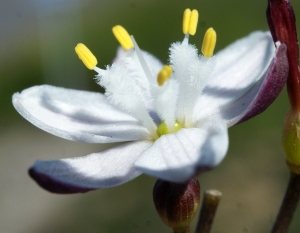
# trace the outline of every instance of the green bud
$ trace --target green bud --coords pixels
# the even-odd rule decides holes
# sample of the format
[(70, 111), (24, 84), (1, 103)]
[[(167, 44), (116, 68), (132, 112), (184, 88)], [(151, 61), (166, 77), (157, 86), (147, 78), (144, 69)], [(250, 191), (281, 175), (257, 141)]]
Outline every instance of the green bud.
[(292, 172), (296, 174), (300, 174), (300, 122), (300, 118), (299, 114), (291, 111), (289, 111), (286, 116), (284, 124), (283, 137), (283, 146), (288, 166), (291, 171)]
[(189, 225), (191, 221), (195, 215), (199, 207), (200, 199), (200, 186), (197, 178), (192, 178), (188, 183), (184, 184), (173, 183), (161, 180), (157, 180), (153, 190), (153, 198), (156, 209), (163, 222), (168, 226), (172, 228), (175, 233), (189, 232)]

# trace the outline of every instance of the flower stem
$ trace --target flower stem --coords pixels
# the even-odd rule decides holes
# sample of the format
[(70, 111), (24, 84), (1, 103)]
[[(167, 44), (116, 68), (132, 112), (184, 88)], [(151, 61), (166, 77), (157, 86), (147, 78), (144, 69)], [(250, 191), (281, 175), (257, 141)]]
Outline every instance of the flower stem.
[(289, 182), (283, 201), (272, 230), (271, 233), (284, 233), (288, 232), (288, 229), (298, 202), (300, 195), (300, 175), (295, 174), (291, 172), (290, 175)]
[(186, 227), (186, 229), (182, 231), (174, 231), (174, 233), (190, 233), (190, 227), (188, 227), (190, 226)]
[(197, 226), (195, 233), (209, 233), (212, 226), (213, 221), (217, 208), (222, 196), (221, 192), (217, 190), (206, 190), (204, 196), (203, 202)]

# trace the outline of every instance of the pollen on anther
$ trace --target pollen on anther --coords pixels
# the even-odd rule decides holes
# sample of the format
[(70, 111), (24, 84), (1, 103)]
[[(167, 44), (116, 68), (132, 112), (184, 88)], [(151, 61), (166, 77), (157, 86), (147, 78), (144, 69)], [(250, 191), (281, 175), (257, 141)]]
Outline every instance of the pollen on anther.
[(92, 53), (84, 44), (80, 43), (75, 47), (75, 52), (76, 52), (79, 58), (84, 64), (88, 69), (93, 70), (97, 64), (97, 60), (95, 56)]
[(112, 28), (112, 31), (114, 35), (118, 41), (125, 50), (128, 50), (134, 48), (134, 47), (133, 43), (129, 34), (126, 30), (126, 29), (119, 25), (117, 25)]
[(188, 33), (189, 29), (189, 25), (191, 13), (191, 11), (188, 7), (184, 12), (183, 17), (183, 33), (186, 34)]
[(215, 30), (213, 28), (209, 28), (206, 32), (203, 40), (202, 47), (201, 51), (205, 57), (210, 58), (213, 54), (215, 47), (217, 38)]
[(199, 14), (198, 15), (198, 11), (194, 9), (191, 13), (189, 27), (189, 34), (191, 35), (195, 35), (197, 27)]
[(167, 65), (165, 65), (158, 74), (157, 77), (157, 81), (160, 87), (161, 86), (165, 83), (165, 81), (171, 77), (173, 71), (172, 70), (171, 66)]
[(194, 10), (191, 11), (188, 7), (184, 12), (183, 17), (183, 33), (185, 34), (189, 33), (191, 35), (195, 35), (197, 27), (199, 14), (198, 15), (198, 11), (194, 9)]

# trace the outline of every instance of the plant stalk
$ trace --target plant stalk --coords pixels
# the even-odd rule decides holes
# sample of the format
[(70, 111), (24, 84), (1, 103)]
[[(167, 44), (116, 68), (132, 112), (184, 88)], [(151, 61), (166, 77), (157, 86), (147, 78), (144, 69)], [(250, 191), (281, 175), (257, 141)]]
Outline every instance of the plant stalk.
[(174, 231), (174, 233), (190, 233), (190, 227), (186, 227), (186, 229), (182, 231)]
[(209, 190), (205, 191), (203, 202), (198, 222), (195, 233), (209, 233), (211, 229), (214, 218), (217, 208), (222, 196), (221, 192), (217, 190)]
[(275, 222), (272, 229), (271, 233), (287, 233), (295, 210), (300, 196), (300, 175), (294, 174), (296, 173), (291, 172), (290, 175), (288, 186), (280, 209)]

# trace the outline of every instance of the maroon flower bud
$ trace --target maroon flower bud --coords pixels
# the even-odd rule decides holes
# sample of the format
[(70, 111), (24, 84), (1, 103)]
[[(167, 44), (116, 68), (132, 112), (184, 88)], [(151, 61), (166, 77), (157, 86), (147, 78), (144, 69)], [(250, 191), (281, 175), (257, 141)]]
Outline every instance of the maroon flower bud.
[(283, 132), (283, 146), (286, 157), (287, 164), (291, 172), (300, 175), (300, 82), (299, 59), (299, 54), (297, 34), (294, 11), (288, 0), (268, 0), (267, 17), (268, 23), (275, 43), (278, 41), (287, 45), (287, 57), (289, 65), (289, 72), (287, 82), (287, 88), (291, 106), (291, 108), (286, 115)]
[(184, 184), (173, 183), (166, 181), (161, 180), (157, 180), (153, 190), (153, 198), (156, 209), (163, 222), (174, 230), (175, 233), (189, 232), (189, 225), (191, 221), (195, 215), (198, 209), (200, 201), (200, 186), (197, 178), (192, 178), (188, 183)]
[(300, 74), (298, 64), (299, 66), (299, 53), (297, 35), (294, 11), (288, 0), (268, 0), (267, 19), (271, 33), (275, 44), (278, 41), (287, 45), (287, 56), (289, 64), (289, 76), (287, 81), (287, 85), (288, 93), (291, 105), (291, 109), (294, 113), (294, 111), (300, 112)]

